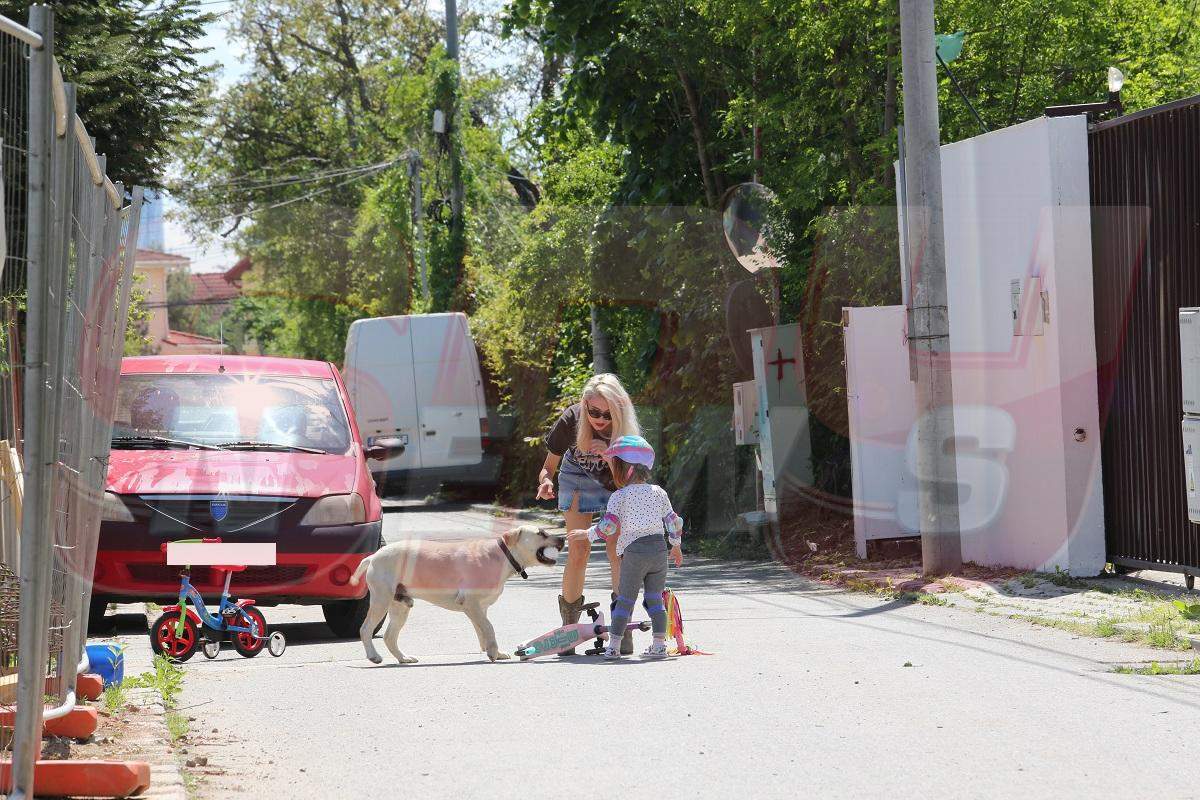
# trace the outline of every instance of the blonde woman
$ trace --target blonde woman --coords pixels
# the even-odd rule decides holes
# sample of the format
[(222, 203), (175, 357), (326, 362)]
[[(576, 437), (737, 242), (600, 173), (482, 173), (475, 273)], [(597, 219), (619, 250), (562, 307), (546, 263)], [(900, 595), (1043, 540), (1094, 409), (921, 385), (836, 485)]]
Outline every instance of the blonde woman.
[[(589, 528), (593, 514), (605, 512), (610, 494), (616, 489), (609, 466), (603, 456), (610, 443), (626, 435), (640, 436), (641, 432), (631, 399), (617, 377), (611, 374), (598, 374), (585, 383), (580, 401), (565, 409), (544, 437), (547, 453), (539, 478), (537, 497), (541, 499), (557, 499), (568, 531)], [(583, 591), (586, 568), (590, 552), (590, 543), (585, 540), (570, 541), (559, 604), (563, 625), (578, 622), (584, 604)], [(614, 593), (618, 584), (620, 563), (614, 541), (606, 543)], [(622, 652), (632, 652), (632, 637), (622, 641)], [(554, 476), (557, 469), (558, 487), (556, 495)]]

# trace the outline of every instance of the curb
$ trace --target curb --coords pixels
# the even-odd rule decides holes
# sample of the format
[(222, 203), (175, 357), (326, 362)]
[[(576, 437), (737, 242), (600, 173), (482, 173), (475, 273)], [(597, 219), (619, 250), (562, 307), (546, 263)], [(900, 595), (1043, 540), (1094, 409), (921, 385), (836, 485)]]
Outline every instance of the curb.
[(470, 504), (470, 510), (493, 515), (500, 514), (518, 519), (539, 521), (559, 527), (563, 524), (563, 520), (560, 514), (538, 509), (518, 509), (492, 504)]
[(188, 800), (184, 779), (173, 749), (170, 743), (170, 735), (165, 721), (166, 709), (158, 692), (149, 688), (129, 690), (129, 703), (150, 712), (154, 719), (151, 735), (144, 735), (126, 741), (136, 742), (141, 750), (141, 758), (150, 764), (151, 774), (150, 788), (138, 797), (144, 800)]

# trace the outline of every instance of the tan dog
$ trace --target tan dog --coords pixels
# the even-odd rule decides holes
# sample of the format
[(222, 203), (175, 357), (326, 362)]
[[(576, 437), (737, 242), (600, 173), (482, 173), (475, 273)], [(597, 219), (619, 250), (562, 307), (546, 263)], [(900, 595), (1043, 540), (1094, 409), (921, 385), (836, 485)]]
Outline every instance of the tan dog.
[(397, 639), (415, 599), (421, 599), (448, 610), (465, 613), (475, 628), (481, 649), (493, 661), (511, 658), (510, 654), (499, 652), (494, 630), (487, 617), (487, 610), (500, 596), (507, 580), (517, 573), (526, 578), (525, 568), (539, 564), (553, 567), (555, 560), (545, 553), (548, 548), (564, 549), (565, 541), (562, 536), (552, 536), (535, 527), (522, 526), (504, 533), (501, 537), (458, 542), (411, 540), (389, 544), (361, 562), (351, 579), (351, 584), (357, 584), (365, 573), (370, 596), (370, 608), (359, 633), (368, 659), (377, 664), (383, 662), (372, 642), (373, 634), (386, 614), (389, 618), (383, 642), (401, 664), (415, 663), (417, 659), (405, 656), (397, 647)]

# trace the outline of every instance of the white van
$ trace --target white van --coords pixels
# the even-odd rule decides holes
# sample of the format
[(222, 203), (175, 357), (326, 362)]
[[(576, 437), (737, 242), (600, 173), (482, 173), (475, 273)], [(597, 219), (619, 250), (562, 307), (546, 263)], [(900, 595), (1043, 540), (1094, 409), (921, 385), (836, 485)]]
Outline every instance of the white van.
[(488, 414), (477, 351), (462, 312), (373, 318), (355, 321), (349, 328), (343, 374), (365, 446), (382, 437), (399, 437), (407, 445), (403, 453), (382, 462), (372, 462), (372, 469), (381, 486), (387, 481), (420, 477), (467, 483), (484, 482), (479, 470), (488, 442)]

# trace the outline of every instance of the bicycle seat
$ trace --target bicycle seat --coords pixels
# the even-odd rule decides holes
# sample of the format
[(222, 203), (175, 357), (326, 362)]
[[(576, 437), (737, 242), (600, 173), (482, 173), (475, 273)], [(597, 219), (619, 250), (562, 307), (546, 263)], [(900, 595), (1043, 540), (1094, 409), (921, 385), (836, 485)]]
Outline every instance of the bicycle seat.
[(212, 565), (210, 569), (226, 572), (240, 572), (246, 570), (246, 565)]

